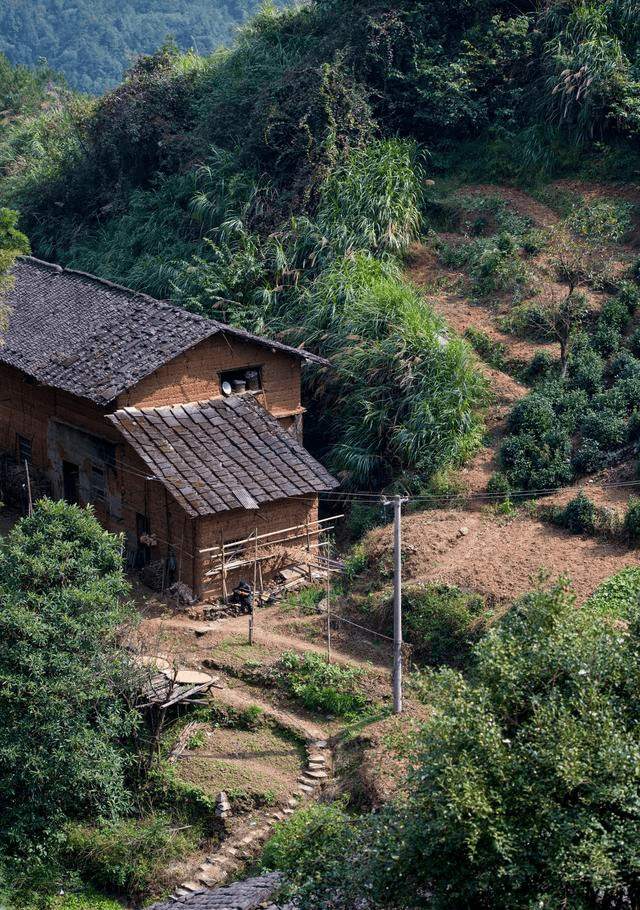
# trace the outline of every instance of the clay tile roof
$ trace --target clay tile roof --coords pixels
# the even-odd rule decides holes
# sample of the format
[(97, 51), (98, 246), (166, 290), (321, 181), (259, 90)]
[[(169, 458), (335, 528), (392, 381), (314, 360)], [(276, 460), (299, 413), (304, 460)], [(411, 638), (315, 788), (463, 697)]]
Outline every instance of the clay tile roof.
[(143, 294), (81, 272), (65, 269), (27, 256), (17, 261), (12, 271), (17, 281), (5, 299), (13, 311), (0, 353), (0, 361), (19, 369), (34, 380), (104, 405), (172, 359), (211, 336), (221, 333), (249, 341), (314, 363), (327, 363), (323, 359), (304, 351), (209, 320)]
[(193, 404), (141, 409), (125, 408), (107, 416), (149, 467), (150, 471), (166, 488), (187, 513), (193, 516), (204, 516), (240, 508), (255, 509), (265, 503), (294, 496), (325, 491), (337, 488), (337, 481), (249, 394)]
[(171, 899), (154, 904), (146, 910), (204, 910), (254, 910), (259, 907), (265, 910), (294, 910), (293, 905), (284, 905), (276, 906), (272, 904), (266, 906), (266, 902), (281, 882), (281, 877), (279, 873), (270, 873), (265, 875), (242, 882), (238, 882), (212, 889), (203, 889), (179, 900)]

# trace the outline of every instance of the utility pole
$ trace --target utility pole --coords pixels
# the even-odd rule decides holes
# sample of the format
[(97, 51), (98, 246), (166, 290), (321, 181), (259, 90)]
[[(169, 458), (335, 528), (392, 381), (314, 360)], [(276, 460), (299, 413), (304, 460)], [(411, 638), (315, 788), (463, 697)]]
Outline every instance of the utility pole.
[[(398, 714), (402, 712), (402, 607), (401, 594), (402, 590), (401, 563), (401, 507), (403, 503), (407, 502), (409, 498), (396, 495), (393, 500), (394, 510), (394, 639), (393, 652), (394, 656), (393, 669), (393, 714)], [(386, 500), (382, 504), (387, 505), (392, 504)]]

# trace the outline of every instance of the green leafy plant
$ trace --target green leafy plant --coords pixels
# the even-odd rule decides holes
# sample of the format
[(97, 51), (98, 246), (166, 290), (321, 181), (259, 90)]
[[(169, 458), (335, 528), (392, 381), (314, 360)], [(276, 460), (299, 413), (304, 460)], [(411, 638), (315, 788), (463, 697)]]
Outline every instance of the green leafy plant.
[(194, 844), (184, 831), (177, 833), (172, 830), (169, 817), (161, 814), (152, 814), (143, 821), (129, 820), (106, 822), (96, 827), (70, 823), (65, 832), (65, 854), (68, 864), (97, 886), (136, 898), (155, 892), (169, 861), (193, 848)]
[(352, 716), (365, 708), (368, 702), (367, 697), (356, 686), (365, 674), (363, 670), (328, 663), (325, 658), (310, 651), (301, 656), (291, 652), (284, 652), (281, 661), (284, 672), (284, 687), (305, 707), (314, 711), (346, 717)]

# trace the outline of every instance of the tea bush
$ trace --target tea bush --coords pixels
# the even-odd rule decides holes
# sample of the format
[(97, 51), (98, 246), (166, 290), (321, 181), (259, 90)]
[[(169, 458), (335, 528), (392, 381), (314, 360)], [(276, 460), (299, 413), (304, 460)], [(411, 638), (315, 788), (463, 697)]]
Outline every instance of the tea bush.
[(636, 542), (640, 537), (640, 498), (632, 496), (629, 500), (625, 513), (623, 525), (625, 531), (629, 539)]
[(605, 450), (619, 447), (624, 442), (626, 434), (626, 427), (624, 419), (612, 411), (603, 410), (587, 412), (579, 427), (583, 440), (593, 439)]
[(552, 404), (544, 395), (537, 392), (533, 392), (520, 399), (509, 414), (508, 421), (508, 429), (511, 434), (526, 433), (540, 438), (547, 432), (553, 428), (556, 422), (556, 416)]
[(571, 531), (575, 533), (592, 533), (596, 530), (597, 514), (597, 509), (593, 502), (581, 491), (578, 496), (571, 500), (564, 509), (562, 515), (562, 523)]
[(594, 439), (586, 439), (577, 449), (572, 458), (572, 465), (578, 473), (589, 474), (599, 469), (604, 465), (605, 455), (599, 443)]

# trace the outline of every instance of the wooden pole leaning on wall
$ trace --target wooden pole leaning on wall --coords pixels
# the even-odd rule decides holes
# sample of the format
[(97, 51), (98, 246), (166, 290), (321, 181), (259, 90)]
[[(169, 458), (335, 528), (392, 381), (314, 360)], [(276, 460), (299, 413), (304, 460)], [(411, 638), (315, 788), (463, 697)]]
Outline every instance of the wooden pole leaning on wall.
[(330, 597), (331, 593), (330, 586), (330, 566), (327, 560), (327, 659), (330, 664), (332, 659), (331, 648), (331, 602)]
[(252, 645), (254, 641), (255, 602), (257, 587), (258, 555), (258, 527), (255, 528), (254, 553), (253, 590), (251, 600), (251, 607), (249, 623), (249, 644)]
[(223, 532), (221, 528), (220, 533), (221, 561), (222, 592), (224, 604), (228, 602), (228, 594), (226, 582), (226, 574), (225, 551)]
[(26, 475), (26, 483), (28, 495), (28, 515), (31, 516), (33, 509), (32, 496), (30, 478), (28, 463), (26, 459), (25, 459), (24, 463)]
[(307, 569), (309, 581), (311, 582), (313, 578), (312, 573), (311, 562), (310, 564), (311, 544), (310, 537), (309, 518), (307, 514), (306, 521), (306, 528), (307, 550), (308, 555), (307, 564)]

